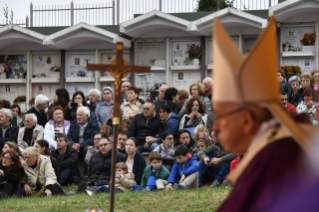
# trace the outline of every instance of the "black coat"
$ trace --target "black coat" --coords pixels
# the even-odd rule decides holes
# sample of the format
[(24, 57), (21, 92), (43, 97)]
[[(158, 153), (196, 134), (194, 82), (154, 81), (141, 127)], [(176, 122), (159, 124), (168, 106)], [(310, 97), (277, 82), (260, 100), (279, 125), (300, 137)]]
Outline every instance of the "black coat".
[[(111, 177), (112, 156), (112, 148), (109, 152), (104, 155), (99, 151), (94, 153), (93, 154), (89, 162), (88, 174), (89, 178), (87, 183), (90, 185), (98, 186), (103, 185), (107, 185), (110, 183)], [(125, 162), (124, 157), (122, 153), (117, 152), (117, 162)]]
[(139, 145), (141, 145), (145, 144), (145, 137), (148, 136), (156, 137), (157, 133), (159, 136), (163, 131), (163, 126), (162, 126), (160, 118), (156, 117), (152, 117), (148, 121), (143, 114), (143, 113), (140, 114), (138, 114), (135, 116), (130, 124), (128, 131), (128, 137), (134, 137), (138, 139), (139, 143)]
[(51, 156), (57, 160), (58, 164), (58, 168), (59, 172), (63, 171), (63, 169), (67, 168), (71, 168), (75, 170), (77, 176), (79, 176), (78, 161), (78, 155), (77, 151), (73, 149), (69, 146), (68, 145), (67, 150), (64, 155), (63, 161), (62, 162), (58, 162), (58, 157), (60, 153), (59, 153), (58, 149), (55, 149), (51, 151)]
[[(141, 182), (141, 180), (144, 172), (145, 166), (146, 168), (146, 163), (145, 159), (143, 155), (137, 152), (135, 155), (134, 160), (133, 169), (132, 171), (135, 176), (135, 179), (134, 179), (139, 186)], [(128, 156), (129, 155), (125, 154), (124, 159), (126, 161)]]
[(59, 164), (56, 158), (51, 156), (50, 157), (51, 163), (57, 177), (57, 180), (59, 183), (60, 177)]
[(0, 189), (1, 191), (6, 193), (10, 196), (18, 185), (24, 174), (24, 170), (23, 167), (21, 167), (15, 166), (11, 171), (7, 171), (3, 170), (4, 171), (4, 175), (1, 175), (0, 178)]
[(5, 134), (3, 137), (2, 130), (1, 128), (0, 131), (0, 154), (2, 154), (2, 150), (4, 143), (8, 141), (12, 141), (17, 143), (17, 141), (19, 129), (16, 125), (15, 127), (11, 122), (10, 124), (10, 128), (6, 130)]
[(37, 124), (41, 125), (44, 129), (47, 122), (48, 122), (47, 115), (44, 113), (40, 113), (34, 106), (25, 113), (27, 114), (32, 113), (36, 115), (37, 117)]

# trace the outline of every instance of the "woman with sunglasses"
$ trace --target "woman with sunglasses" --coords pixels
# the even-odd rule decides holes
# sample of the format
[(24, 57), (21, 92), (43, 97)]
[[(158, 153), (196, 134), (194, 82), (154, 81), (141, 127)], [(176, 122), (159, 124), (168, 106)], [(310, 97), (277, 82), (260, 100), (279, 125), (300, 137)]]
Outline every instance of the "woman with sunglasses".
[(10, 151), (3, 152), (0, 159), (0, 199), (6, 198), (12, 195), (14, 191), (18, 185), (24, 174), (24, 170), (19, 157), (18, 153), (12, 150), (8, 150)]

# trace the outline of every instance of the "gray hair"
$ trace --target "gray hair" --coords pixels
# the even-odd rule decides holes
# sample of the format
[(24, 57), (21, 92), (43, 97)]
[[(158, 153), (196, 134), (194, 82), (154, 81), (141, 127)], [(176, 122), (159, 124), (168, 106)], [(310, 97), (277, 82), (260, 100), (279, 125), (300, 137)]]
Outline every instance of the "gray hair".
[(288, 81), (288, 84), (291, 84), (291, 82), (298, 81), (300, 85), (301, 80), (300, 80), (299, 76), (295, 75), (291, 77), (290, 77)]
[(207, 79), (210, 81), (210, 85), (213, 85), (214, 84), (214, 80), (212, 78), (208, 77), (206, 77), (206, 79), (205, 77), (203, 81)]
[(151, 104), (152, 105), (152, 109), (155, 109), (156, 108), (154, 103), (152, 102), (145, 102), (144, 105), (147, 103)]
[(111, 144), (113, 143), (111, 142), (110, 141), (107, 137), (102, 137), (99, 141), (99, 145), (100, 143), (100, 142), (102, 139), (106, 139), (108, 142), (106, 143)]
[(96, 92), (96, 97), (97, 95), (100, 99), (101, 95), (101, 92), (97, 89), (91, 89), (89, 92), (89, 93), (94, 92)]
[(5, 118), (10, 117), (10, 122), (11, 122), (13, 117), (12, 116), (12, 111), (10, 109), (4, 108), (0, 110), (0, 113), (5, 113), (3, 114), (7, 117)]
[(37, 148), (33, 146), (34, 147), (29, 147), (24, 150), (23, 155), (24, 156), (34, 157), (38, 158), (40, 157), (40, 153), (38, 149)]
[(39, 95), (35, 98), (35, 106), (38, 106), (40, 103), (41, 105), (46, 103), (49, 102), (49, 98), (44, 95), (41, 94)]
[(86, 116), (90, 117), (90, 109), (88, 107), (84, 106), (81, 106), (83, 107), (79, 107), (77, 110), (77, 114), (80, 110), (83, 110), (84, 115), (88, 115)]
[(33, 122), (36, 123), (37, 123), (37, 116), (36, 115), (32, 113), (29, 113), (25, 115), (25, 117), (30, 116), (32, 116)]

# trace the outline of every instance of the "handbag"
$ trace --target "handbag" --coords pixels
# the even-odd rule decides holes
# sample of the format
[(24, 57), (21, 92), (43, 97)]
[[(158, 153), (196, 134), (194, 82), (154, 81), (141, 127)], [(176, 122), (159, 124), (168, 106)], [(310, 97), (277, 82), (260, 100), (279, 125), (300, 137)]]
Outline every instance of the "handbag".
[(38, 191), (32, 190), (31, 197), (37, 197), (44, 192), (45, 186), (42, 185), (39, 178), (40, 170), (41, 162), (42, 162), (40, 159), (38, 166), (39, 171), (38, 173), (37, 180), (37, 184), (41, 186), (41, 189)]

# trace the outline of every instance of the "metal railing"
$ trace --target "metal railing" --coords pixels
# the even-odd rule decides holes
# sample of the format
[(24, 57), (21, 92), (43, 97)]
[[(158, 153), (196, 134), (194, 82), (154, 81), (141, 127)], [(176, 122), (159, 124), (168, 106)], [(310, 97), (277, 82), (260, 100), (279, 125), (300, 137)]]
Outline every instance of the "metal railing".
[[(25, 20), (21, 19), (19, 19), (13, 20), (13, 23), (11, 24), (18, 25), (24, 27), (29, 27), (29, 20), (28, 15)], [(0, 26), (4, 26), (6, 25), (6, 21), (2, 20), (2, 23), (0, 23)]]
[[(74, 4), (73, 1), (69, 4), (63, 5), (36, 5), (30, 4), (30, 18), (26, 18), (25, 22), (22, 20), (17, 20), (13, 23), (22, 26), (30, 27), (41, 26), (39, 27), (48, 26), (71, 26), (83, 22), (93, 25), (113, 25), (122, 23), (133, 18), (135, 14), (143, 14), (156, 9), (157, 10), (167, 13), (176, 13), (195, 12), (198, 6), (198, 0), (109, 0), (108, 2), (98, 3)], [(234, 0), (234, 8), (241, 10), (263, 10), (275, 5), (278, 4), (278, 0)], [(1, 25), (5, 25), (4, 20)]]

